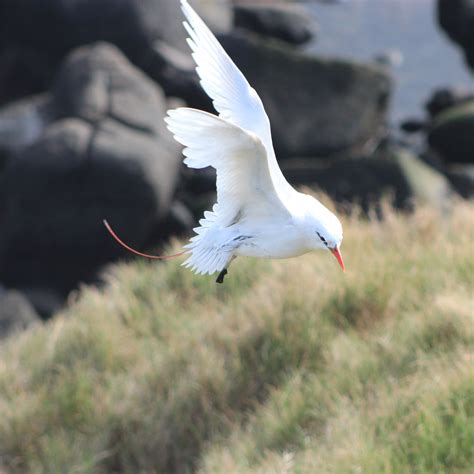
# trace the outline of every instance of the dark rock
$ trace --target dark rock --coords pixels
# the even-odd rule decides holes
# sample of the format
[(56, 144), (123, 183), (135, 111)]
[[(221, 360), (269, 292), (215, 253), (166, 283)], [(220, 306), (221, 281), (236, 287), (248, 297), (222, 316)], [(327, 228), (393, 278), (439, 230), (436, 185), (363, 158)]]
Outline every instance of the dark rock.
[(385, 197), (392, 199), (395, 206), (401, 209), (409, 209), (414, 201), (430, 204), (440, 209), (445, 209), (451, 192), (449, 184), (443, 175), (406, 150), (395, 148), (377, 156), (362, 158), (342, 159), (321, 161), (312, 159), (296, 160), (290, 160), (282, 165), (283, 171), (289, 182), (295, 185), (305, 185), (323, 191), (343, 207), (350, 209), (353, 204), (358, 204), (366, 211), (374, 207)]
[(65, 61), (59, 71), (54, 90), (55, 105), (62, 117), (73, 116), (81, 118), (91, 123), (95, 123), (107, 117), (143, 133), (159, 133), (165, 131), (163, 120), (167, 105), (163, 95), (153, 82), (138, 69), (130, 64), (126, 58), (112, 45), (105, 43), (98, 43), (91, 47), (83, 47), (76, 50)]
[(179, 97), (183, 99), (188, 106), (209, 111), (213, 110), (211, 101), (200, 85), (199, 79), (195, 71), (195, 64), (192, 58), (190, 50), (185, 53), (173, 47), (162, 41), (156, 41), (148, 57), (145, 69), (147, 75), (159, 83), (166, 95), (170, 97)]
[(474, 0), (438, 0), (438, 19), (439, 23), (451, 39), (464, 49), (467, 64), (474, 70)]
[(308, 42), (314, 38), (316, 30), (316, 26), (307, 11), (302, 6), (291, 4), (285, 4), (283, 5), (238, 5), (234, 7), (234, 25), (239, 28), (242, 28), (261, 35), (275, 38), (290, 43), (300, 45)]
[(6, 210), (2, 223), (3, 232), (0, 238), (0, 280), (11, 286), (35, 286), (42, 283), (67, 293), (78, 282), (90, 279), (99, 264), (122, 252), (106, 232), (101, 220), (107, 218), (126, 240), (138, 247), (145, 242), (159, 216), (165, 216), (176, 178), (173, 170), (178, 162), (178, 155), (161, 147), (157, 139), (140, 132), (135, 132), (121, 124), (107, 120), (97, 129), (77, 119), (65, 119), (49, 127), (43, 138), (20, 155), (5, 172)]
[[(227, 33), (232, 30), (234, 21), (233, 14), (233, 0), (221, 0), (217, 1), (201, 0), (192, 0), (190, 3), (204, 20), (211, 30), (217, 33)], [(182, 22), (182, 16), (180, 12), (179, 20)], [(161, 0), (165, 2), (167, 0)], [(187, 49), (187, 43), (186, 45), (186, 51)]]
[(41, 136), (48, 124), (52, 122), (55, 118), (56, 112), (53, 107), (51, 98), (49, 94), (36, 95), (13, 103), (0, 109), (0, 149), (10, 154), (19, 151), (32, 143)]
[(168, 215), (161, 221), (158, 224), (152, 233), (150, 238), (150, 242), (163, 241), (163, 235), (182, 236), (189, 235), (196, 224), (196, 220), (191, 212), (184, 203), (175, 200), (171, 205)]
[(9, 161), (4, 173), (5, 207), (0, 217), (0, 227), (4, 229), (0, 235), (0, 281), (15, 287), (45, 287), (53, 289), (63, 296), (80, 282), (93, 278), (99, 265), (118, 255), (123, 255), (123, 251), (107, 233), (101, 221), (106, 217), (117, 231), (132, 245), (139, 246), (147, 242), (157, 222), (168, 214), (181, 163), (180, 148), (165, 129), (163, 118), (168, 105), (163, 95), (144, 75), (129, 64), (117, 49), (109, 45), (101, 44), (76, 50), (64, 64), (55, 87), (54, 105), (61, 114), (75, 116), (57, 121), (48, 126), (40, 138)]
[[(143, 54), (156, 39), (162, 39), (175, 46), (186, 48), (182, 23), (183, 18), (178, 1), (159, 0), (76, 0), (72, 2), (67, 0), (4, 0), (6, 14), (3, 16), (0, 31), (1, 45), (14, 44), (49, 52), (58, 59), (77, 46), (99, 41), (105, 41), (116, 45), (131, 59)], [(193, 5), (212, 29), (218, 32), (228, 32), (232, 23), (232, 12), (229, 1), (209, 2), (205, 0), (194, 0)]]
[[(5, 44), (0, 38), (0, 105), (8, 103), (20, 98), (41, 93), (47, 90), (55, 70), (57, 62), (49, 56), (47, 51), (39, 51), (33, 47)], [(7, 18), (0, 16), (0, 23), (2, 18)]]
[(61, 310), (65, 302), (65, 297), (52, 288), (38, 286), (36, 287), (23, 287), (18, 289), (28, 300), (42, 319), (44, 320), (48, 319)]
[(199, 169), (193, 169), (185, 167), (182, 172), (182, 180), (180, 188), (194, 195), (204, 194), (216, 191), (216, 173), (214, 168), (210, 167)]
[(428, 164), (416, 155), (412, 154), (409, 150), (395, 149), (388, 158), (394, 161), (400, 169), (409, 187), (409, 196), (405, 199), (421, 204), (425, 204), (443, 211), (448, 210), (450, 205), (450, 198), (452, 195), (452, 189), (448, 181), (442, 173)]
[(448, 109), (436, 116), (431, 125), (428, 135), (428, 140), (429, 144), (446, 162), (453, 163), (474, 163), (474, 100), (470, 102)]
[(421, 131), (425, 129), (426, 125), (426, 122), (422, 120), (418, 119), (414, 119), (410, 118), (405, 120), (401, 123), (400, 127), (404, 132), (409, 133), (416, 133)]
[(25, 329), (31, 325), (39, 322), (40, 318), (28, 300), (19, 292), (15, 290), (7, 290), (1, 287), (0, 288), (0, 338), (4, 338), (14, 333)]
[(229, 35), (221, 38), (223, 45), (261, 97), (272, 124), (273, 140), (277, 155), (281, 158), (292, 156), (322, 156), (338, 153), (351, 154), (378, 140), (385, 131), (386, 114), (392, 83), (390, 76), (379, 67), (349, 61), (325, 59), (302, 53), (278, 43), (261, 40), (256, 37), (237, 35)]
[[(19, 97), (45, 91), (48, 87), (55, 74), (56, 67), (71, 50), (79, 46), (100, 41), (105, 41), (116, 45), (132, 62), (145, 70), (154, 41), (161, 39), (184, 51), (188, 50), (185, 40), (185, 32), (182, 24), (183, 18), (178, 1), (161, 0), (3, 0), (4, 14), (0, 18), (0, 104)], [(228, 0), (213, 2), (199, 0), (192, 3), (214, 30), (222, 33), (230, 30), (232, 20), (232, 10)]]
[(203, 212), (211, 207), (216, 201), (216, 173), (214, 168), (210, 167), (199, 169), (192, 169), (183, 166), (181, 174), (181, 180), (176, 195), (190, 211), (196, 222), (202, 217)]
[(434, 117), (440, 113), (454, 106), (460, 105), (474, 99), (474, 94), (461, 89), (449, 88), (441, 88), (443, 89), (436, 90), (429, 99), (426, 104), (426, 108), (430, 116)]
[[(0, 172), (1, 174), (6, 166), (6, 165), (10, 158), (10, 153), (4, 149), (5, 148), (0, 147)], [(0, 189), (0, 195), (2, 191)]]
[(449, 166), (445, 172), (445, 174), (450, 182), (455, 191), (462, 197), (466, 199), (470, 199), (474, 198), (474, 165), (470, 164), (466, 165), (457, 165)]

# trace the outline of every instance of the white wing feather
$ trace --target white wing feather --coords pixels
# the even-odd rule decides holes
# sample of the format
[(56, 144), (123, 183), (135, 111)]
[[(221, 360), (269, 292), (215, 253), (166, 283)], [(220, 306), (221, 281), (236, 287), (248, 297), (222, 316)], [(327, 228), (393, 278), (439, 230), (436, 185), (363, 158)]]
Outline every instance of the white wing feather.
[[(289, 215), (276, 193), (269, 169), (266, 150), (260, 139), (256, 135), (212, 114), (194, 109), (181, 108), (168, 111), (168, 116), (165, 120), (175, 139), (185, 147), (183, 151), (185, 158), (184, 163), (191, 168), (203, 168), (212, 165), (216, 170), (217, 203), (212, 212), (207, 211), (204, 218), (199, 221), (201, 226), (195, 229), (197, 234), (186, 248), (191, 249), (192, 255), (185, 264), (200, 273), (213, 273), (225, 267), (231, 256), (231, 248), (228, 242), (233, 236), (228, 229), (233, 223), (247, 219), (262, 219), (278, 215)], [(213, 232), (207, 232), (212, 228)]]
[(296, 192), (285, 179), (277, 163), (272, 143), (270, 123), (261, 100), (256, 92), (248, 83), (244, 76), (224, 50), (213, 34), (197, 14), (191, 7), (186, 0), (181, 0), (182, 10), (187, 20), (184, 25), (189, 35), (188, 42), (193, 52), (193, 57), (197, 65), (196, 69), (202, 86), (205, 91), (213, 101), (214, 107), (222, 118), (257, 135), (266, 148), (270, 174), (275, 184), (276, 191), (282, 199), (292, 195)]
[(189, 167), (194, 168), (214, 167), (216, 171), (217, 204), (218, 208), (217, 217), (221, 226), (228, 226), (238, 215), (252, 217), (274, 215), (288, 212), (276, 193), (269, 169), (266, 150), (261, 141), (256, 135), (212, 114), (187, 107), (168, 111), (168, 116), (165, 120), (175, 139), (185, 147), (183, 153), (185, 157), (184, 163)]

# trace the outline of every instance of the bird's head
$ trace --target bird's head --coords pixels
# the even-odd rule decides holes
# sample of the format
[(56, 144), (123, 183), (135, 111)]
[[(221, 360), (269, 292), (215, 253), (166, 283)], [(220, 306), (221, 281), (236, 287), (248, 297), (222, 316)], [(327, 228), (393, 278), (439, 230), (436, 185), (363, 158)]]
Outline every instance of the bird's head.
[(314, 202), (311, 207), (311, 211), (309, 216), (307, 216), (307, 234), (311, 249), (320, 249), (329, 250), (335, 257), (343, 270), (345, 272), (345, 267), (340, 250), (343, 237), (343, 232), (341, 223), (337, 217), (317, 200), (313, 198)]

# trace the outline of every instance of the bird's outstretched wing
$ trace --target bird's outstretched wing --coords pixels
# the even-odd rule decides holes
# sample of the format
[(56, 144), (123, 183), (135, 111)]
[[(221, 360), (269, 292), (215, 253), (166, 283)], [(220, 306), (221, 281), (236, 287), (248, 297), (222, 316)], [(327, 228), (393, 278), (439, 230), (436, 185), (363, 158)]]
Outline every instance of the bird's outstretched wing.
[(239, 245), (238, 226), (233, 225), (245, 221), (262, 223), (277, 216), (288, 216), (288, 211), (275, 191), (275, 186), (270, 174), (266, 150), (262, 142), (255, 134), (217, 116), (200, 110), (183, 108), (168, 111), (167, 126), (178, 142), (184, 145), (185, 164), (190, 167), (199, 169), (211, 166), (216, 169), (217, 202), (211, 211), (206, 211), (199, 223), (200, 227), (195, 228), (196, 235), (186, 247), (191, 255), (184, 264), (199, 273), (213, 273), (226, 267), (232, 257), (233, 250)]
[(189, 4), (187, 0), (181, 0), (182, 10), (187, 20), (184, 25), (189, 35), (188, 43), (193, 52), (193, 57), (197, 65), (196, 70), (200, 78), (202, 87), (212, 100), (215, 108), (222, 118), (236, 125), (257, 135), (265, 147), (268, 164), (271, 177), (275, 184), (276, 191), (282, 199), (295, 192), (284, 177), (277, 163), (273, 148), (269, 119), (265, 111), (261, 100), (256, 92), (248, 83), (244, 76), (224, 50), (213, 34)]
[[(185, 158), (184, 162), (188, 167), (200, 169), (210, 166), (216, 168), (217, 207), (214, 212), (221, 226), (229, 226), (233, 221), (248, 217), (264, 219), (266, 217), (280, 213), (288, 213), (275, 191), (275, 186), (270, 175), (266, 149), (257, 135), (210, 113), (190, 108), (180, 108), (168, 111), (168, 116), (165, 120), (175, 139), (185, 147), (183, 151)], [(204, 217), (209, 218), (212, 213), (208, 212)]]

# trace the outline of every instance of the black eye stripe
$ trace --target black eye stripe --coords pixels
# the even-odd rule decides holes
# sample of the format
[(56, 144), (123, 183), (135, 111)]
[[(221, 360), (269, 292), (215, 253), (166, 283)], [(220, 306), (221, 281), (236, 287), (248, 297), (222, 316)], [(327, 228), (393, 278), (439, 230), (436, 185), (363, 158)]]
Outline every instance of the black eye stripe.
[(318, 236), (324, 244), (327, 245), (327, 242), (325, 238), (318, 232), (317, 233)]

